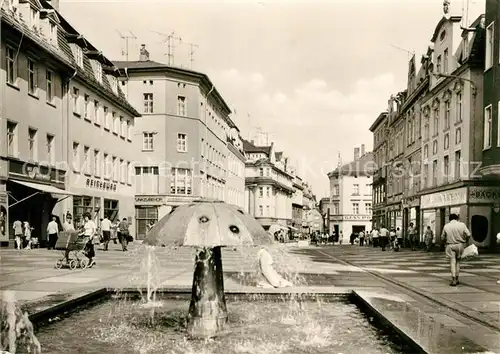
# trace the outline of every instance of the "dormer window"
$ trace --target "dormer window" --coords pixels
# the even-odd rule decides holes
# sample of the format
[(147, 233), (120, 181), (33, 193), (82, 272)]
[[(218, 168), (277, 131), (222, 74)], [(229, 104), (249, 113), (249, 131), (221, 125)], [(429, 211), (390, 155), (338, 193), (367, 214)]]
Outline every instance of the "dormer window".
[(110, 85), (112, 89), (115, 94), (118, 94), (118, 80), (115, 76), (109, 75), (108, 76), (108, 80)]
[(39, 13), (35, 8), (31, 7), (30, 8), (30, 23), (31, 27), (35, 30), (38, 30), (39, 26)]
[(80, 47), (76, 44), (71, 44), (71, 47), (76, 64), (81, 68), (83, 68), (83, 52), (81, 47)]
[(95, 60), (92, 60), (92, 67), (94, 72), (95, 78), (99, 83), (102, 83), (102, 67), (101, 63)]
[(54, 44), (57, 44), (57, 25), (51, 22), (49, 24), (50, 29), (49, 36), (49, 41)]

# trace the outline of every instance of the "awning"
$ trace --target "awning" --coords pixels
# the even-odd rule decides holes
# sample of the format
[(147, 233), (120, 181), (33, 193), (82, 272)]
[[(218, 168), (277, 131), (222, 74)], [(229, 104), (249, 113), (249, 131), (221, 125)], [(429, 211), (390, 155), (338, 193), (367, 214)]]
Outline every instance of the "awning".
[(57, 195), (68, 196), (75, 195), (77, 194), (71, 192), (54, 187), (50, 185), (41, 184), (39, 183), (29, 182), (14, 180), (8, 180), (19, 184), (37, 190), (41, 192), (53, 194)]

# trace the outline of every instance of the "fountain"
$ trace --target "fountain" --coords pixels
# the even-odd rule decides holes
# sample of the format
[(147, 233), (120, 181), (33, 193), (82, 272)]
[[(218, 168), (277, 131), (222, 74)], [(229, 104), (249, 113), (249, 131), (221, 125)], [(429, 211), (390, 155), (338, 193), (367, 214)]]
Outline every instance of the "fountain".
[(227, 246), (233, 247), (250, 246), (258, 244), (271, 244), (273, 240), (257, 221), (236, 207), (219, 201), (200, 201), (177, 208), (157, 223), (150, 231), (145, 243), (152, 246), (170, 244), (195, 247), (198, 249), (193, 277), (191, 300), (189, 310), (187, 331), (190, 336), (196, 338), (211, 338), (222, 332), (228, 319), (224, 287), (221, 248)]

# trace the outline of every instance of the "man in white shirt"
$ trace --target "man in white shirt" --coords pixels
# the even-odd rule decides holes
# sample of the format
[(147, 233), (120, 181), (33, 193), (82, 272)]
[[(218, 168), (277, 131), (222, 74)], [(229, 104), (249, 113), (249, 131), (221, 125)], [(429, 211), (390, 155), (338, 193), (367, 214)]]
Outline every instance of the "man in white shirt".
[(47, 228), (48, 240), (47, 249), (55, 249), (56, 241), (57, 243), (59, 229), (58, 225), (56, 221), (56, 217), (54, 215), (51, 220), (48, 224)]
[(382, 249), (382, 251), (385, 251), (388, 243), (389, 243), (389, 232), (387, 228), (384, 227), (386, 226), (382, 226), (382, 227), (380, 230), (380, 242)]
[(375, 247), (375, 248), (379, 246), (379, 232), (376, 228), (374, 229), (373, 229), (372, 233), (373, 247)]
[(450, 214), (449, 219), (450, 220), (443, 228), (441, 239), (446, 242), (446, 257), (450, 260), (450, 264), (452, 279), (450, 286), (455, 286), (459, 284), (460, 259), (465, 248), (465, 246), (469, 241), (471, 234), (466, 225), (462, 222), (460, 222), (457, 214)]
[(104, 251), (108, 251), (108, 245), (110, 240), (111, 230), (111, 221), (107, 218), (109, 217), (105, 216), (101, 223), (101, 228), (103, 236), (104, 246)]

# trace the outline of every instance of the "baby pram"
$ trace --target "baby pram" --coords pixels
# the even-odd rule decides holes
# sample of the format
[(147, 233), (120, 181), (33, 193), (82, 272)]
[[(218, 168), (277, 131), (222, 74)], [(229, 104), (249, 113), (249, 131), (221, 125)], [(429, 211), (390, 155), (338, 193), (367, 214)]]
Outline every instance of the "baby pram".
[(56, 268), (60, 269), (64, 267), (68, 267), (72, 270), (79, 268), (86, 269), (89, 263), (88, 258), (85, 253), (86, 249), (86, 245), (89, 239), (88, 237), (81, 235), (76, 231), (64, 231), (59, 234), (59, 236), (55, 246), (56, 249), (64, 251), (63, 257), (56, 262)]

